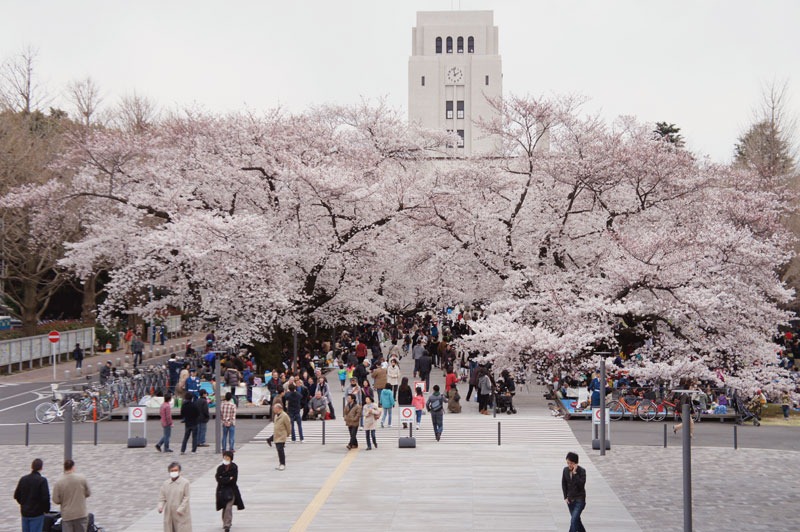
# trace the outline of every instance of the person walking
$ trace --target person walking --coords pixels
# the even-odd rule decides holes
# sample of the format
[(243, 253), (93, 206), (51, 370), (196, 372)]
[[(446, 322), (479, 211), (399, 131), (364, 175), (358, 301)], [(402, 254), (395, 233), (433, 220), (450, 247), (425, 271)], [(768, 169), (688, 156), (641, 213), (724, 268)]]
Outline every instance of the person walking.
[(181, 475), (181, 465), (177, 462), (171, 462), (168, 467), (170, 478), (163, 483), (160, 489), (159, 496), (158, 512), (163, 514), (164, 532), (192, 532), (192, 524), (190, 504), (190, 482)]
[(133, 354), (133, 363), (134, 369), (140, 364), (142, 363), (144, 345), (139, 336), (138, 335), (133, 338), (131, 342), (131, 350)]
[(297, 433), (299, 433), (300, 442), (303, 443), (302, 414), (302, 397), (301, 393), (297, 391), (297, 386), (293, 383), (288, 386), (288, 391), (284, 396), (284, 401), (290, 421), (291, 429), (291, 441), (294, 442), (297, 440), (297, 435), (295, 431), (295, 423), (297, 426)]
[(380, 426), (383, 428), (388, 414), (388, 427), (392, 428), (392, 411), (395, 404), (395, 399), (393, 393), (391, 384), (387, 383), (381, 391), (380, 393), (379, 400), (380, 406), (383, 410)]
[(397, 400), (397, 394), (401, 376), (400, 368), (398, 362), (397, 358), (391, 358), (389, 365), (387, 369), (387, 381), (391, 386), (393, 393), (393, 398)]
[(430, 355), (426, 349), (418, 360), (418, 371), (420, 380), (425, 381), (425, 390), (427, 393), (430, 389), (430, 376), (432, 368), (432, 360)]
[(73, 350), (72, 355), (73, 359), (76, 361), (76, 369), (78, 370), (82, 369), (82, 363), (84, 359), (84, 352), (79, 343), (76, 343), (75, 349)]
[(285, 469), (285, 445), (291, 431), (291, 423), (288, 414), (284, 413), (282, 402), (276, 402), (273, 406), (275, 413), (273, 420), (273, 435), (267, 439), (267, 443), (271, 447), (274, 441), (277, 451), (279, 460), (279, 464), (275, 469), (282, 471)]
[(363, 421), (367, 446), (367, 450), (371, 450), (373, 444), (376, 449), (378, 448), (375, 434), (376, 430), (377, 420), (380, 416), (380, 411), (377, 405), (372, 401), (371, 397), (366, 397), (362, 411), (364, 422)]
[(181, 447), (181, 454), (185, 454), (189, 438), (191, 437), (192, 441), (192, 452), (195, 453), (198, 446), (198, 427), (200, 415), (198, 407), (193, 397), (190, 393), (185, 393), (184, 402), (181, 407), (181, 414), (185, 429)]
[(349, 432), (350, 438), (347, 448), (348, 450), (358, 448), (357, 434), (361, 419), (362, 408), (357, 402), (355, 397), (352, 393), (347, 396), (347, 402), (344, 408), (344, 419)]
[(39, 457), (32, 461), (30, 473), (20, 478), (14, 493), (14, 499), (20, 506), (22, 532), (42, 532), (44, 521), (44, 514), (50, 511), (50, 493), (47, 479), (40, 474), (43, 468), (43, 462)]
[(162, 445), (163, 447), (163, 452), (169, 453), (173, 452), (169, 446), (173, 422), (170, 403), (172, 398), (171, 394), (167, 392), (164, 397), (164, 401), (159, 408), (159, 415), (162, 428), (162, 437), (155, 446), (155, 448), (158, 452), (162, 452)]
[[(197, 435), (198, 447), (207, 447), (210, 446), (206, 443), (207, 427), (210, 420), (210, 414), (208, 400), (208, 393), (206, 389), (201, 389), (198, 396), (195, 400), (199, 414)], [(187, 390), (187, 395), (193, 395), (192, 393)]]
[(238, 467), (233, 461), (233, 454), (232, 450), (224, 450), (222, 454), (223, 458), (222, 463), (217, 469), (215, 476), (217, 482), (216, 495), (216, 507), (217, 511), (222, 510), (222, 519), (224, 532), (229, 532), (232, 525), (233, 505), (236, 505), (239, 511), (244, 510), (245, 508), (237, 483), (238, 479)]
[(412, 405), (414, 406), (416, 415), (416, 427), (419, 431), (422, 416), (424, 411), (425, 405), (425, 400), (422, 389), (421, 387), (417, 387), (415, 391), (416, 392), (414, 397), (412, 400)]
[(439, 385), (434, 385), (432, 395), (427, 399), (426, 408), (430, 413), (436, 442), (440, 441), (441, 435), (443, 431), (443, 420), (445, 400), (444, 396), (440, 394), (440, 389)]
[(479, 404), (479, 412), (485, 415), (489, 414), (488, 410), (492, 391), (492, 383), (488, 371), (483, 371), (477, 381)]
[(566, 456), (566, 460), (567, 466), (563, 469), (562, 478), (562, 490), (565, 501), (567, 503), (570, 515), (570, 525), (569, 532), (585, 532), (584, 526), (581, 520), (581, 515), (586, 505), (586, 494), (585, 490), (586, 476), (586, 470), (578, 465), (579, 457), (575, 452), (569, 452)]
[(224, 401), (220, 403), (219, 408), (222, 426), (222, 450), (225, 451), (227, 450), (233, 452), (235, 449), (235, 425), (237, 410), (237, 405), (233, 402), (231, 392), (226, 392)]
[(52, 497), (53, 502), (61, 506), (62, 532), (86, 532), (89, 520), (86, 500), (91, 494), (86, 478), (82, 475), (76, 473), (74, 468), (75, 464), (73, 460), (68, 459), (64, 461), (64, 474), (54, 485)]

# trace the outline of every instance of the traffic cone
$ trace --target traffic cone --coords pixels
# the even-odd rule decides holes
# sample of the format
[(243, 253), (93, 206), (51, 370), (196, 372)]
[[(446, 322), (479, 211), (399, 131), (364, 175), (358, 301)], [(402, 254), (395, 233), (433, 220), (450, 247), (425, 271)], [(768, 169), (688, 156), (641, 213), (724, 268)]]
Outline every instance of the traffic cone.
[(112, 346), (110, 342), (107, 342), (106, 346), (105, 347), (105, 353), (111, 353), (111, 350)]

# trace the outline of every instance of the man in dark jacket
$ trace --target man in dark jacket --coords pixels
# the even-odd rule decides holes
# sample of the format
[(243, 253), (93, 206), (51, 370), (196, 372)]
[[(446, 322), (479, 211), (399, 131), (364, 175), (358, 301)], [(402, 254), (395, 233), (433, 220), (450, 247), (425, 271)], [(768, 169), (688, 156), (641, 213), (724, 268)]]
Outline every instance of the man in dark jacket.
[(586, 505), (586, 494), (585, 490), (586, 476), (585, 469), (578, 465), (579, 458), (577, 454), (573, 452), (568, 452), (566, 458), (567, 466), (563, 469), (562, 480), (562, 491), (566, 502), (568, 506), (571, 518), (569, 532), (586, 532), (581, 520), (581, 514)]
[(32, 461), (31, 473), (20, 478), (14, 494), (14, 499), (19, 503), (22, 520), (22, 529), (34, 532), (41, 532), (44, 522), (44, 514), (50, 510), (50, 494), (47, 479), (42, 476), (43, 461), (37, 458)]
[(206, 442), (207, 425), (210, 419), (210, 414), (208, 402), (207, 392), (204, 388), (199, 391), (199, 396), (196, 401), (199, 413), (198, 426), (198, 433), (197, 437), (198, 441), (198, 447), (206, 447), (210, 446)]
[(284, 401), (291, 424), (291, 438), (293, 442), (296, 441), (295, 422), (297, 425), (301, 444), (304, 440), (302, 426), (302, 394), (297, 391), (297, 386), (293, 383), (289, 385), (287, 393), (284, 396)]
[(192, 440), (192, 452), (195, 453), (198, 446), (198, 426), (200, 419), (200, 413), (198, 405), (195, 401), (194, 396), (190, 393), (186, 393), (183, 404), (181, 407), (181, 412), (182, 420), (185, 425), (185, 431), (181, 447), (181, 454), (185, 454), (188, 441), (191, 435)]
[(426, 349), (418, 361), (418, 367), (419, 379), (426, 381), (426, 386), (425, 390), (428, 391), (430, 390), (430, 375), (432, 367), (432, 360), (430, 355)]
[(84, 357), (84, 352), (79, 343), (77, 343), (72, 353), (72, 357), (76, 362), (76, 369), (82, 369), (82, 364)]

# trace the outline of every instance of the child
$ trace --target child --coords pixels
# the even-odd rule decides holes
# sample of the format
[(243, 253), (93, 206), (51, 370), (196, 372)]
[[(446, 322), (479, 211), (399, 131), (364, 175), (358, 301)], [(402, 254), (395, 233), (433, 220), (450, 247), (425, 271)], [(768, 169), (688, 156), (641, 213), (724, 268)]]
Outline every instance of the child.
[(419, 431), (422, 414), (424, 410), (425, 406), (425, 399), (421, 387), (417, 387), (415, 396), (412, 400), (412, 406), (414, 406), (416, 410), (416, 427)]
[(338, 375), (341, 387), (341, 391), (344, 392), (345, 388), (345, 383), (347, 379), (347, 370), (342, 363), (339, 363), (338, 370)]

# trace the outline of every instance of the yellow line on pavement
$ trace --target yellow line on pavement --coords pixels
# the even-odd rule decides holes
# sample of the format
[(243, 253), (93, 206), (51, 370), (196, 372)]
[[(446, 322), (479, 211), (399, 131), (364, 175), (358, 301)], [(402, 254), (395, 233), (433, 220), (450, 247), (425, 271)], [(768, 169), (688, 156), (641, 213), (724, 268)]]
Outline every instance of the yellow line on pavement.
[(299, 532), (304, 531), (308, 528), (327, 500), (335, 487), (344, 475), (351, 464), (355, 459), (359, 449), (353, 449), (348, 452), (340, 463), (327, 479), (314, 498), (291, 528), (289, 532)]

